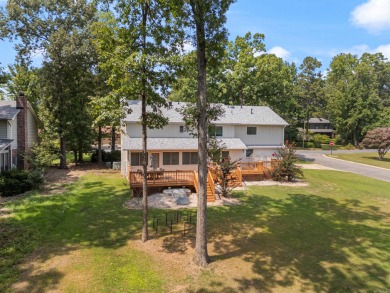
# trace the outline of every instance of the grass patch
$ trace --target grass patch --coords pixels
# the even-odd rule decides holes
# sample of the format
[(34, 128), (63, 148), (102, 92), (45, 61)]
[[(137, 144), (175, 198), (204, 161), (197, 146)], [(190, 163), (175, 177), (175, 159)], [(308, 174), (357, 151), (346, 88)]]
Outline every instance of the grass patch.
[[(73, 152), (67, 152), (66, 154), (66, 158), (67, 164), (71, 163), (75, 163), (74, 156)], [(83, 153), (83, 161), (86, 162), (90, 162), (91, 160), (92, 153)], [(58, 158), (52, 161), (52, 165), (56, 166), (60, 164), (60, 158)]]
[[(89, 174), (70, 186), (67, 192), (61, 195), (45, 197), (36, 193), (29, 197), (6, 205), (10, 215), (0, 221), (1, 230), (8, 232), (1, 238), (0, 263), (0, 291), (6, 291), (18, 278), (28, 283), (26, 291), (40, 291), (55, 290), (69, 292), (250, 292), (295, 291), (321, 292), (381, 291), (389, 288), (390, 258), (390, 184), (385, 182), (347, 173), (321, 170), (304, 170), (309, 187), (252, 186), (248, 191), (238, 192), (234, 195), (241, 199), (242, 205), (208, 208), (209, 253), (213, 260), (209, 268), (204, 270), (188, 269), (192, 255), (193, 238), (183, 238), (178, 235), (161, 237), (144, 244), (138, 243), (141, 219), (141, 212), (123, 209), (123, 203), (130, 197), (129, 190), (124, 180), (114, 173), (99, 175)], [(27, 265), (21, 272), (17, 265), (21, 262)], [(31, 263), (39, 266), (39, 270), (32, 268)], [(151, 210), (152, 214), (165, 212)]]
[(331, 156), (332, 157), (341, 159), (354, 162), (380, 167), (390, 169), (390, 153), (387, 153), (383, 160), (381, 161), (379, 160), (378, 155), (376, 152), (366, 152), (368, 153), (363, 153), (343, 154), (339, 154)]

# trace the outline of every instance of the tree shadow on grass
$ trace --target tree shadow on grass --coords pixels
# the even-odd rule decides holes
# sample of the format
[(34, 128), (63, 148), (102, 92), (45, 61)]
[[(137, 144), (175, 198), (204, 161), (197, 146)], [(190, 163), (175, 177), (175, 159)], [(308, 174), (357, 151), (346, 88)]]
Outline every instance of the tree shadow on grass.
[[(338, 291), (343, 292), (350, 291), (383, 289), (389, 287), (388, 279), (389, 273), (382, 264), (390, 255), (390, 238), (389, 229), (384, 226), (385, 219), (389, 219), (389, 215), (381, 212), (375, 207), (367, 207), (357, 200), (351, 200), (341, 203), (335, 200), (314, 195), (290, 194), (284, 199), (274, 199), (264, 196), (253, 196), (244, 206), (225, 209), (216, 209), (212, 211), (212, 218), (229, 218), (230, 223), (217, 226), (213, 221), (209, 239), (215, 250), (214, 261), (220, 262), (226, 259), (237, 258), (251, 265), (253, 276), (234, 278), (240, 292), (250, 290), (269, 292), (281, 287), (287, 288), (298, 283), (303, 291)], [(219, 290), (232, 289), (221, 284)], [(232, 233), (231, 238), (225, 236)], [(207, 292), (206, 288), (199, 292)]]
[(379, 160), (379, 156), (377, 155), (375, 156), (363, 156), (364, 159), (367, 159), (380, 162), (390, 162), (390, 158), (386, 158), (386, 157), (381, 160)]
[[(131, 211), (123, 208), (123, 203), (130, 198), (130, 188), (118, 188), (114, 185), (106, 183), (107, 181), (97, 179), (87, 181), (82, 179), (68, 187), (66, 193), (50, 196), (34, 196), (10, 203), (18, 217), (8, 217), (0, 219), (0, 231), (4, 232), (0, 238), (1, 247), (0, 252), (0, 276), (0, 291), (4, 290), (12, 284), (19, 273), (18, 265), (30, 254), (34, 251), (34, 263), (42, 264), (52, 257), (70, 254), (75, 249), (92, 247), (117, 248), (126, 245), (127, 241), (135, 237), (140, 229), (141, 212), (137, 211)], [(54, 288), (59, 282), (63, 275), (57, 271), (42, 271), (38, 274), (30, 267), (23, 270), (24, 292), (36, 292)]]

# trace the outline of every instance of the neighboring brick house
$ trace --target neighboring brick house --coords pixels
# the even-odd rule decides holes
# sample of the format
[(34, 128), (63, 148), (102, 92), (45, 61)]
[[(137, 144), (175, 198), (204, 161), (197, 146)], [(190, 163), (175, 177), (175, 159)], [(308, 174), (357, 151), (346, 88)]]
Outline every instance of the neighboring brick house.
[(29, 102), (27, 100), (22, 92), (14, 101), (0, 101), (0, 171), (8, 170), (14, 167), (21, 169), (27, 169), (27, 164), (23, 156), (28, 150), (28, 149), (38, 142), (38, 118)]
[(334, 131), (329, 120), (322, 118), (310, 118), (308, 124), (308, 128), (309, 132), (316, 134), (324, 134), (329, 136), (332, 137)]

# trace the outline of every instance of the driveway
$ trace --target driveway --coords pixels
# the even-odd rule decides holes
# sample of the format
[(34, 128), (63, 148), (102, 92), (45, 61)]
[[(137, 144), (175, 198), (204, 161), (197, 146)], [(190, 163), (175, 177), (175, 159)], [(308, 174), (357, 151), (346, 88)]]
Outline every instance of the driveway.
[[(390, 182), (390, 170), (380, 168), (367, 165), (364, 165), (343, 160), (340, 160), (326, 157), (324, 154), (330, 154), (330, 151), (314, 150), (315, 151), (307, 150), (300, 150), (296, 153), (303, 159), (312, 162), (314, 162), (321, 165), (339, 170), (353, 173), (373, 178), (385, 181)], [(333, 151), (333, 154), (349, 153), (368, 152), (367, 150), (352, 150), (350, 151), (346, 150), (338, 151)]]

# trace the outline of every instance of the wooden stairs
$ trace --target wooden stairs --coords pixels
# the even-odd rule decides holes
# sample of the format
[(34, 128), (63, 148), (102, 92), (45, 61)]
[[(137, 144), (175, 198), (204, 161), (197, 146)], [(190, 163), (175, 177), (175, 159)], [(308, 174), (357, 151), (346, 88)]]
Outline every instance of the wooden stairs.
[[(210, 171), (208, 172), (207, 183), (207, 202), (214, 202), (215, 200), (215, 184)], [(194, 186), (197, 193), (198, 193), (198, 174), (195, 170), (194, 172)]]

